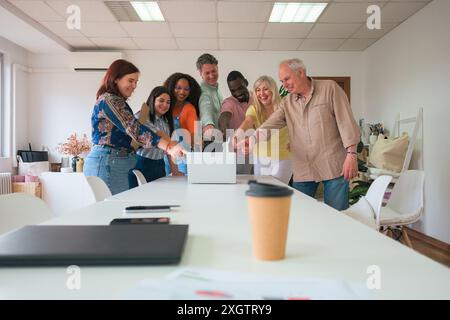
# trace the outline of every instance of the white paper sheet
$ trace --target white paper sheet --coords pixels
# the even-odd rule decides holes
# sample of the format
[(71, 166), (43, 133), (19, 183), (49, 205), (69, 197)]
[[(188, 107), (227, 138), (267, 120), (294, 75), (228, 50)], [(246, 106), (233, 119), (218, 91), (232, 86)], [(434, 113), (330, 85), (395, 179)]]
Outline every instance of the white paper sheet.
[(162, 280), (144, 280), (140, 285), (129, 292), (125, 298), (132, 299), (153, 299), (186, 300), (221, 299), (270, 300), (311, 300), (334, 299), (369, 299), (369, 293), (363, 284), (355, 284), (340, 280), (289, 278), (281, 277), (275, 278), (235, 272), (229, 272), (217, 270), (193, 268), (185, 268), (174, 272)]

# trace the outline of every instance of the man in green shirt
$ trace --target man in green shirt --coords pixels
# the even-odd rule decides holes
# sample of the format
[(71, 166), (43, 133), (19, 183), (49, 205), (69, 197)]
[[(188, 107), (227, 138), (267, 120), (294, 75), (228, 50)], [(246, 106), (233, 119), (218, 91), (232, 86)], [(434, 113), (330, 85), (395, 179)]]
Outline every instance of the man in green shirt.
[(205, 53), (198, 58), (196, 65), (202, 79), (201, 87), (202, 91), (199, 101), (200, 119), (202, 124), (204, 139), (210, 141), (213, 134), (213, 129), (219, 129), (218, 118), (219, 120), (221, 106), (223, 101), (222, 95), (219, 89), (218, 80), (219, 75), (218, 72), (218, 60), (213, 56), (211, 54)]

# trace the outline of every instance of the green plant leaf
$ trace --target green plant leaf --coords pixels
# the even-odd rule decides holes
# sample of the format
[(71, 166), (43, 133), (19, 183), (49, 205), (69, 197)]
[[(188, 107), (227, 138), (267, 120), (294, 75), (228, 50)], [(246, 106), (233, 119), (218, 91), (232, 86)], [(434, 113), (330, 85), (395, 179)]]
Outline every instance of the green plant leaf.
[(289, 94), (289, 93), (282, 84), (279, 89), (279, 93), (281, 97), (282, 98)]

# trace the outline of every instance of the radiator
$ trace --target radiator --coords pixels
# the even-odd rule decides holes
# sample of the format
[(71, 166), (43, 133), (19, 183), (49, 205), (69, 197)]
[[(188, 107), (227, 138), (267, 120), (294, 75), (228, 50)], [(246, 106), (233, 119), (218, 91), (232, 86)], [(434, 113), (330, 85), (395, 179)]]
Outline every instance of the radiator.
[(12, 193), (12, 192), (11, 173), (0, 173), (0, 194), (7, 194)]

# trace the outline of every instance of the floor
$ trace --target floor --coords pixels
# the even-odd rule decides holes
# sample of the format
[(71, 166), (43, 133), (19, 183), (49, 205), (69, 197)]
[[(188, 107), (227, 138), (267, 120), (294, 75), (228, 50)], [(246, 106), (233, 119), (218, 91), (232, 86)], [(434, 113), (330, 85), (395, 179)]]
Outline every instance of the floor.
[[(450, 268), (450, 245), (446, 244), (434, 239), (430, 238), (432, 240), (425, 241), (424, 239), (428, 237), (414, 230), (406, 228), (406, 229), (414, 250)], [(320, 201), (323, 196), (323, 189), (321, 183), (316, 194), (316, 198)], [(404, 244), (404, 242), (401, 238), (401, 233), (394, 229), (393, 237), (399, 241)], [(433, 245), (433, 243), (438, 243), (438, 245)]]
[[(407, 232), (411, 242), (414, 250), (450, 268), (450, 245), (441, 243), (439, 246), (435, 245), (424, 240), (421, 235), (411, 229), (409, 232), (407, 228)], [(396, 239), (401, 238), (399, 232), (393, 232)], [(400, 239), (400, 242), (404, 243), (403, 239)]]

